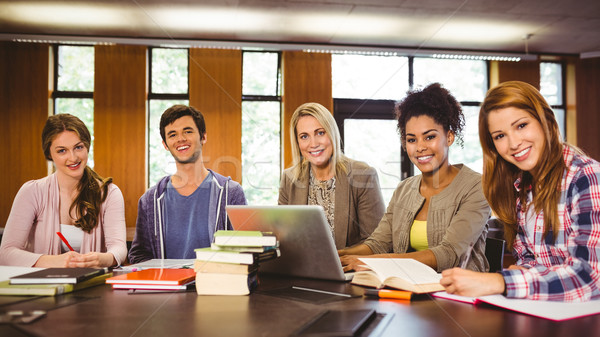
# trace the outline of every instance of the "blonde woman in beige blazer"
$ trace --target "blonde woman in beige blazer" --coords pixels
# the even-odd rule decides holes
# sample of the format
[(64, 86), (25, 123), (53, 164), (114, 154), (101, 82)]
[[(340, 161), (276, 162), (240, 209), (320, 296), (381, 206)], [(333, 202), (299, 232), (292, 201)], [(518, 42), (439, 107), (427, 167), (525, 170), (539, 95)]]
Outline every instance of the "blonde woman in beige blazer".
[(278, 204), (283, 205), (298, 205), (315, 204), (323, 206), (330, 225), (337, 249), (343, 249), (360, 243), (369, 237), (381, 219), (385, 210), (376, 170), (363, 162), (353, 160), (345, 156), (341, 150), (340, 134), (332, 114), (323, 106), (317, 103), (304, 103), (294, 112), (290, 124), (290, 135), (294, 165), (284, 171), (281, 179)]

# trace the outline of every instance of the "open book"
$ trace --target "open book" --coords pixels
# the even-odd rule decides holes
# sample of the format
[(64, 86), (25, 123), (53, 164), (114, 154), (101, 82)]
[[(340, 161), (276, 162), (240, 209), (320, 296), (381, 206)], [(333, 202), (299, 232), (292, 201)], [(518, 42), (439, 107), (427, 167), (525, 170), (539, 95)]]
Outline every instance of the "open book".
[(420, 262), (413, 259), (397, 258), (358, 258), (371, 270), (365, 271), (357, 271), (354, 275), (352, 284), (368, 286), (377, 288), (390, 287), (417, 293), (426, 293), (440, 291), (445, 289), (439, 282), (442, 276), (430, 267)]
[(578, 302), (574, 303), (568, 302), (546, 301), (538, 300), (519, 299), (507, 298), (501, 295), (493, 295), (477, 297), (469, 297), (450, 294), (443, 292), (437, 292), (432, 294), (434, 297), (448, 299), (456, 301), (474, 304), (485, 303), (506, 309), (534, 316), (556, 321), (571, 319), (600, 313), (600, 300), (594, 300), (586, 302)]

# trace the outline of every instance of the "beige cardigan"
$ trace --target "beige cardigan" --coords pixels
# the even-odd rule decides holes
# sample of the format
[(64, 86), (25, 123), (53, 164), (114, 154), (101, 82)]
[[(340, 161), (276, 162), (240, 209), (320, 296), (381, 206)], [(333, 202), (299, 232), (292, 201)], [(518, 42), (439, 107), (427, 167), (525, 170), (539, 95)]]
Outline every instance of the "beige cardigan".
[[(0, 265), (33, 266), (42, 255), (56, 255), (61, 254), (61, 241), (56, 232), (60, 231), (59, 188), (56, 173), (44, 178), (27, 182), (21, 187), (14, 200), (4, 231), (0, 248)], [(109, 184), (107, 196), (101, 207), (98, 224), (90, 233), (84, 232), (80, 253), (97, 252), (108, 252), (112, 254), (119, 265), (125, 261), (127, 253), (124, 208), (124, 200), (120, 189), (114, 184)]]
[[(342, 249), (360, 243), (371, 235), (379, 222), (385, 210), (382, 194), (380, 189), (376, 170), (365, 163), (349, 159), (349, 166), (347, 174), (337, 172), (336, 177), (334, 222), (335, 244), (337, 249)], [(280, 184), (278, 204), (283, 205), (306, 205), (308, 201), (308, 194), (309, 176), (308, 172), (296, 182), (292, 183), (292, 169), (287, 169), (283, 173)]]
[[(437, 258), (437, 272), (458, 266), (461, 257), (467, 250), (470, 244), (475, 243), (466, 268), (477, 271), (488, 271), (489, 267), (485, 254), (485, 240), (487, 236), (487, 223), (490, 213), (490, 208), (483, 194), (481, 183), (481, 175), (464, 165), (454, 165), (461, 169), (450, 185), (438, 194), (433, 196), (430, 201), (427, 217), (427, 236), (429, 248)], [(397, 188), (382, 219), (377, 228), (369, 238), (364, 242), (375, 254), (390, 253), (406, 253), (410, 248), (410, 230), (414, 219), (426, 199), (419, 192), (422, 175), (417, 175), (409, 178), (401, 182)]]

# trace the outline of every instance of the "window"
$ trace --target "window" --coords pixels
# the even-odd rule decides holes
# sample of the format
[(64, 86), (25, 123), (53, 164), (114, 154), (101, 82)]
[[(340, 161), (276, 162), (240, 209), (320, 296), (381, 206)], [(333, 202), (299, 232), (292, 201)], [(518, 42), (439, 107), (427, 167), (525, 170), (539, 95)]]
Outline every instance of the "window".
[(334, 54), (332, 57), (332, 89), (333, 97), (338, 98), (345, 98), (368, 99), (372, 100), (379, 99), (397, 99), (401, 94), (406, 92), (409, 88), (408, 75), (408, 57), (402, 57), (376, 56), (352, 55), (338, 55)]
[(488, 88), (487, 65), (486, 61), (462, 60), (451, 60), (415, 57), (348, 55), (332, 55), (333, 88), (334, 98), (334, 114), (342, 135), (344, 152), (351, 158), (367, 162), (371, 166), (377, 168), (384, 201), (388, 203), (399, 182), (406, 177), (413, 175), (416, 169), (401, 148), (400, 139), (396, 126), (394, 111), (395, 102), (401, 100), (410, 88), (422, 88), (434, 82), (439, 82), (454, 95), (462, 105), (466, 124), (463, 132), (464, 148), (455, 145), (450, 148), (450, 160), (452, 164), (463, 163), (477, 171), (482, 172), (482, 154), (478, 136), (478, 107), (483, 99)]
[(410, 162), (401, 148), (399, 135), (396, 129), (396, 123), (394, 115), (394, 107), (395, 101), (402, 97), (409, 88), (410, 59), (406, 57), (390, 56), (342, 55), (333, 54), (332, 59), (332, 90), (334, 98), (334, 116), (341, 134), (343, 151), (348, 157), (365, 162), (377, 169), (381, 188), (385, 203), (387, 204), (399, 182), (405, 177), (412, 174), (412, 168), (405, 166)]
[(163, 146), (159, 126), (161, 115), (166, 109), (176, 104), (189, 105), (188, 73), (189, 65), (188, 49), (150, 48), (150, 79), (148, 134), (148, 141), (149, 147), (148, 151), (149, 187), (154, 185), (164, 176), (176, 173), (175, 161), (171, 155)]
[(281, 168), (281, 132), (280, 54), (275, 52), (259, 52), (243, 51), (242, 117), (242, 186), (249, 204), (261, 205), (276, 204), (278, 197), (278, 190)]
[(93, 152), (94, 128), (94, 104), (93, 100), (94, 82), (94, 47), (90, 46), (80, 46), (58, 45), (54, 47), (55, 55), (55, 69), (54, 84), (55, 90), (53, 93), (55, 114), (68, 113), (80, 118), (86, 125), (91, 135), (92, 142), (90, 149), (88, 160), (88, 166), (94, 167)]
[(465, 121), (463, 132), (464, 147), (462, 148), (456, 143), (450, 147), (449, 160), (451, 164), (463, 163), (473, 170), (481, 173), (483, 168), (482, 153), (478, 133), (478, 123), (479, 107), (484, 98), (488, 88), (487, 65), (486, 61), (424, 58), (414, 58), (414, 88), (422, 88), (436, 81), (441, 84), (462, 104)]
[(563, 78), (563, 68), (561, 63), (549, 62), (540, 62), (540, 92), (551, 106), (554, 112), (563, 139), (566, 139), (565, 120), (565, 112), (566, 110), (564, 101)]

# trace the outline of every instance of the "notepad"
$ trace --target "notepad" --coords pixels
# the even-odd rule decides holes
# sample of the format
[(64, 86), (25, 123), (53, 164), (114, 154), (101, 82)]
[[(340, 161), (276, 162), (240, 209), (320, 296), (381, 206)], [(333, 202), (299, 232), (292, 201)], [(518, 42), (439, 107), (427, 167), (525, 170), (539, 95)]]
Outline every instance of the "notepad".
[(106, 284), (142, 284), (165, 285), (180, 285), (185, 284), (195, 279), (196, 273), (193, 269), (147, 269), (139, 271), (133, 272), (112, 277), (106, 280)]
[(564, 302), (507, 298), (501, 295), (493, 295), (477, 297), (468, 297), (450, 294), (443, 292), (437, 292), (431, 295), (435, 297), (474, 304), (485, 303), (509, 310), (529, 315), (556, 321), (566, 320), (581, 317), (598, 314), (600, 313), (600, 300), (595, 300), (584, 302)]

